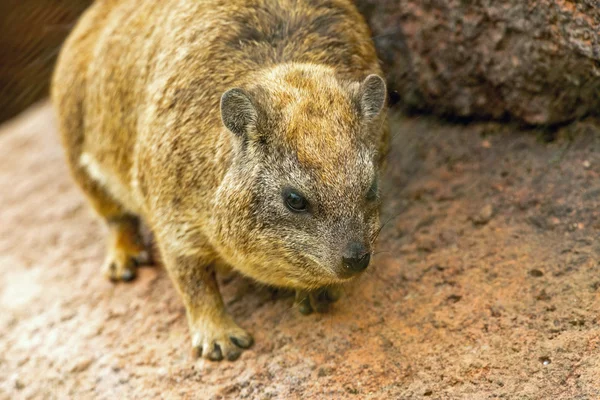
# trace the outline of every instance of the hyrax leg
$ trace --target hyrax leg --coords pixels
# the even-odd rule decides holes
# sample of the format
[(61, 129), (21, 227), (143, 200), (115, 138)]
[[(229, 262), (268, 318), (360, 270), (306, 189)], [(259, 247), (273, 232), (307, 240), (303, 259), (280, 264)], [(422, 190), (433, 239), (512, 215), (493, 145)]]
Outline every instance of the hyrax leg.
[(107, 219), (109, 230), (109, 239), (106, 259), (104, 269), (104, 273), (106, 277), (113, 281), (123, 280), (124, 281), (129, 281), (135, 278), (138, 265), (149, 263), (149, 254), (144, 245), (139, 228), (139, 218), (126, 214), (121, 216)]
[(103, 177), (101, 169), (92, 156), (84, 152), (84, 143), (86, 143), (85, 113), (84, 106), (86, 102), (85, 94), (87, 85), (86, 78), (90, 59), (86, 55), (97, 39), (92, 26), (71, 36), (71, 43), (61, 55), (61, 59), (56, 68), (52, 86), (52, 98), (58, 112), (58, 121), (68, 162), (73, 176), (98, 214), (107, 221), (110, 231), (108, 252), (104, 270), (106, 275), (113, 280), (131, 280), (135, 275), (134, 263), (130, 260), (144, 256), (142, 242), (139, 235), (137, 218), (128, 213), (127, 209), (109, 194), (105, 186), (108, 180)]
[(296, 295), (295, 304), (300, 312), (305, 315), (311, 314), (314, 310), (319, 313), (328, 312), (330, 304), (338, 300), (341, 295), (341, 288), (334, 286), (326, 287), (313, 291), (296, 290)]
[(181, 296), (185, 306), (193, 347), (197, 355), (214, 361), (218, 361), (223, 359), (234, 360), (239, 357), (243, 349), (249, 348), (253, 343), (253, 339), (251, 335), (237, 325), (225, 309), (218, 286), (212, 261), (195, 256), (188, 256), (174, 257), (167, 254), (165, 258), (165, 265)]
[(96, 212), (106, 221), (109, 231), (106, 256), (103, 269), (104, 275), (112, 281), (130, 281), (135, 278), (137, 265), (149, 263), (150, 256), (144, 245), (140, 232), (140, 222), (138, 217), (126, 211), (124, 207), (105, 191), (103, 186), (89, 176), (84, 166), (76, 165), (73, 172), (76, 179)]

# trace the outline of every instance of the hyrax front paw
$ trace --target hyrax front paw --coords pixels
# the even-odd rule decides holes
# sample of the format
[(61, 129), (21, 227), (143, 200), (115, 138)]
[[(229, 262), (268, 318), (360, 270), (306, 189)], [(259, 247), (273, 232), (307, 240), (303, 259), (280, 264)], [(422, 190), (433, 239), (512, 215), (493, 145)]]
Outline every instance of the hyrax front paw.
[(242, 351), (252, 346), (253, 342), (252, 336), (247, 332), (236, 324), (230, 316), (226, 315), (218, 319), (210, 321), (200, 321), (191, 327), (192, 343), (195, 353), (199, 356), (214, 361), (219, 361), (225, 358), (231, 361), (236, 360), (240, 356)]
[(341, 295), (341, 289), (338, 287), (332, 286), (319, 289), (315, 291), (309, 291), (297, 290), (296, 295), (295, 304), (300, 312), (305, 315), (311, 314), (314, 310), (319, 313), (328, 312), (330, 304), (338, 300)]

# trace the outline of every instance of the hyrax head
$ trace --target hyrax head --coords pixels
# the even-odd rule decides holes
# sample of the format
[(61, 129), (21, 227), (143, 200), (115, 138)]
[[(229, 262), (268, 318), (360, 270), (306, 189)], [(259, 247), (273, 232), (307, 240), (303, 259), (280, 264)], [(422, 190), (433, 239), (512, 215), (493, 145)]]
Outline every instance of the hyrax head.
[(382, 137), (386, 91), (384, 81), (378, 75), (369, 75), (361, 82), (349, 82), (338, 79), (333, 70), (324, 67), (297, 64), (277, 67), (264, 74), (259, 82), (243, 89), (235, 88), (226, 91), (221, 97), (221, 118), (234, 142), (232, 163), (215, 199), (220, 210), (228, 210), (215, 216), (220, 246), (241, 271), (264, 283), (308, 289), (344, 281), (365, 270), (369, 264), (379, 224), (378, 169), (381, 155), (377, 153)]

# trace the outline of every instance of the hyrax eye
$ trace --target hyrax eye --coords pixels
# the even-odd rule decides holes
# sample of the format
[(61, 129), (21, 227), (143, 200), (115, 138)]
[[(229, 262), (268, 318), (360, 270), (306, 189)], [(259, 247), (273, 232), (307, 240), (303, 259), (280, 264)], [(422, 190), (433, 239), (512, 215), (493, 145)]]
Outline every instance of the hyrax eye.
[(301, 194), (296, 191), (292, 189), (284, 189), (283, 194), (284, 202), (286, 206), (290, 211), (298, 213), (308, 211), (308, 202)]
[(377, 180), (374, 180), (372, 184), (367, 193), (366, 197), (368, 201), (373, 201), (377, 199), (378, 197), (378, 185)]

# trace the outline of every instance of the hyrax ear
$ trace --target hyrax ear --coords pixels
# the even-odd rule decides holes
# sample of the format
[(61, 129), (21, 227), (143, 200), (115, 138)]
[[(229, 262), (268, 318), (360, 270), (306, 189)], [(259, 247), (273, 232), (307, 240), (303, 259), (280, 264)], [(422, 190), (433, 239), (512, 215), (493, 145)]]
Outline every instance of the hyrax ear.
[(245, 91), (239, 88), (234, 88), (227, 91), (222, 95), (220, 104), (221, 112), (221, 117), (224, 124), (231, 132), (243, 138), (249, 134), (249, 131), (256, 127), (258, 116), (256, 108), (253, 104), (249, 94)]
[(375, 74), (371, 74), (364, 79), (364, 81), (360, 84), (359, 95), (360, 107), (363, 117), (370, 121), (377, 117), (383, 108), (386, 98), (386, 85), (383, 79), (379, 76)]

